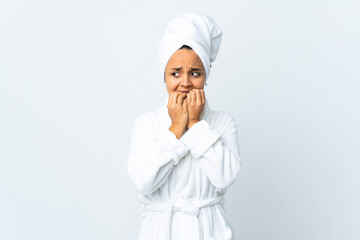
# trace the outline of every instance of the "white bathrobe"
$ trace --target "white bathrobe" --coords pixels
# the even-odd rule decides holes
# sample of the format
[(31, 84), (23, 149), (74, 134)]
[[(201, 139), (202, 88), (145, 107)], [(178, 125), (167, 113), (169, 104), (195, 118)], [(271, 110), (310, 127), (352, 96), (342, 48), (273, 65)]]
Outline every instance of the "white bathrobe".
[(161, 108), (154, 112), (149, 112), (141, 114), (136, 118), (132, 132), (128, 166), (129, 175), (139, 193), (139, 199), (143, 204), (142, 208), (143, 220), (138, 239), (143, 240), (224, 240), (235, 239), (223, 207), (223, 196), (226, 190), (234, 181), (240, 169), (240, 157), (236, 123), (229, 113), (211, 110), (207, 99), (200, 121), (195, 124), (178, 139), (169, 129), (171, 122), (168, 112), (167, 105), (169, 96), (167, 96)]

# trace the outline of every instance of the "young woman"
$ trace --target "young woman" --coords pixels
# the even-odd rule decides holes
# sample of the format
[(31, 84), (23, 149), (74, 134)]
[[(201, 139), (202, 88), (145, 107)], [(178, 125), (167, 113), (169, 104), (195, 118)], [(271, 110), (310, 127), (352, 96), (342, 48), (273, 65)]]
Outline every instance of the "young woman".
[(128, 165), (128, 172), (130, 177), (139, 193), (139, 200), (143, 203), (142, 212), (144, 217), (138, 239), (161, 240), (201, 240), (223, 240), (234, 239), (232, 231), (223, 207), (223, 197), (227, 188), (233, 183), (240, 169), (240, 158), (236, 122), (228, 113), (219, 111), (212, 111), (205, 96), (204, 86), (210, 72), (211, 63), (215, 61), (220, 45), (222, 37), (222, 31), (216, 22), (206, 15), (192, 12), (182, 14), (167, 24), (164, 38), (160, 41), (159, 50), (160, 69), (163, 74), (168, 94), (162, 107), (156, 111), (143, 113), (137, 117), (133, 127)]

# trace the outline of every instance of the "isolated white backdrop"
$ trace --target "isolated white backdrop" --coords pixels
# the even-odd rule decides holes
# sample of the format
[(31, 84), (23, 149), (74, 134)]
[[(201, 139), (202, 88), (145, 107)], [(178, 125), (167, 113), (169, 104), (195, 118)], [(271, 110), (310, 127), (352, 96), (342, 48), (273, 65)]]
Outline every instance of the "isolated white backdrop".
[(139, 205), (136, 191), (128, 178), (126, 169), (131, 129), (135, 117), (142, 112), (155, 110), (162, 104), (166, 93), (157, 64), (157, 47), (168, 21), (185, 11), (199, 11), (213, 17), (224, 30), (223, 40), (217, 60), (213, 65), (206, 94), (212, 109), (227, 111), (236, 118), (238, 125), (242, 167), (235, 184), (230, 187), (226, 196), (225, 207), (237, 239), (252, 240), (353, 240), (360, 239), (360, 97), (360, 46), (360, 3), (356, 0), (309, 0), (297, 1), (293, 0), (187, 1), (162, 1), (69, 0), (59, 1), (31, 0), (0, 0), (0, 240), (104, 240), (135, 239), (140, 227)]

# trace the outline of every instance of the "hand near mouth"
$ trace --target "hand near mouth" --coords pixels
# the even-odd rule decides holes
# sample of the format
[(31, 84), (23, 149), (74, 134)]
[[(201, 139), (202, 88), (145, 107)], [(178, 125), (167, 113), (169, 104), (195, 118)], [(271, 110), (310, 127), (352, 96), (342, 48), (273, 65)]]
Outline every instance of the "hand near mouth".
[(189, 129), (196, 123), (200, 121), (200, 116), (204, 109), (205, 103), (205, 94), (203, 89), (193, 89), (189, 91), (179, 91), (170, 93), (169, 97), (168, 106), (168, 112), (171, 119), (172, 123), (169, 130), (175, 134), (179, 140), (185, 130)]
[(187, 101), (184, 99), (186, 98), (188, 94), (181, 92), (177, 91), (179, 92), (172, 92), (170, 93), (167, 107), (168, 107), (168, 113), (171, 119), (172, 123), (169, 129), (169, 130), (175, 134), (178, 139), (180, 139), (188, 124), (189, 119), (187, 105)]
[(189, 129), (196, 123), (200, 121), (200, 117), (202, 112), (203, 112), (205, 104), (205, 93), (203, 89), (193, 89), (188, 93), (185, 101), (187, 101), (187, 106), (189, 118), (187, 126), (187, 129)]

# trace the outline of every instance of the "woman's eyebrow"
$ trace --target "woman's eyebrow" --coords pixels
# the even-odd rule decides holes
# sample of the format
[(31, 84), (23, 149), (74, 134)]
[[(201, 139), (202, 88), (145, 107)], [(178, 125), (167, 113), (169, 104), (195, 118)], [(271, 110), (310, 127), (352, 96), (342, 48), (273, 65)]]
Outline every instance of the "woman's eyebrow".
[(182, 67), (178, 67), (180, 68), (173, 68), (170, 70), (174, 70), (178, 71), (182, 69)]
[[(177, 67), (179, 68), (173, 68), (170, 70), (174, 70), (178, 71), (182, 69), (182, 67)], [(201, 71), (201, 69), (199, 68), (191, 68), (191, 70), (196, 71)]]

